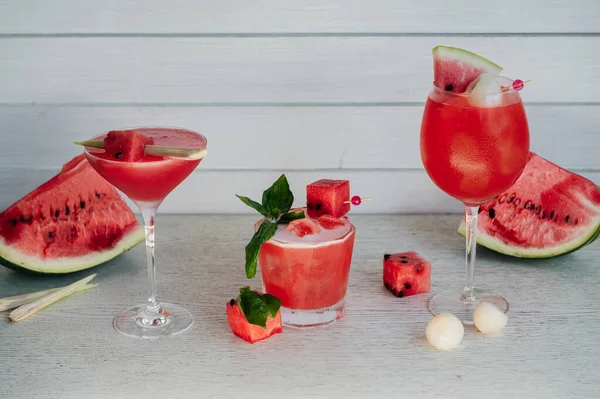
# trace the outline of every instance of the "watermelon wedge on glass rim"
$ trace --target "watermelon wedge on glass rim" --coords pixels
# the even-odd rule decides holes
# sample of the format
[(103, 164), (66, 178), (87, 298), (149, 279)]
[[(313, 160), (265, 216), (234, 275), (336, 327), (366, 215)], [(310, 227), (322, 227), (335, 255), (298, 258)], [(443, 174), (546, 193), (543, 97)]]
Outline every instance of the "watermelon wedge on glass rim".
[[(600, 234), (600, 187), (593, 182), (579, 175), (570, 172), (531, 152), (526, 168), (514, 185), (495, 199), (481, 205), (478, 221), (478, 231), (477, 242), (490, 249), (507, 255), (525, 258), (547, 258), (572, 252), (595, 241)], [(458, 230), (461, 235), (465, 235), (465, 222), (463, 218)]]

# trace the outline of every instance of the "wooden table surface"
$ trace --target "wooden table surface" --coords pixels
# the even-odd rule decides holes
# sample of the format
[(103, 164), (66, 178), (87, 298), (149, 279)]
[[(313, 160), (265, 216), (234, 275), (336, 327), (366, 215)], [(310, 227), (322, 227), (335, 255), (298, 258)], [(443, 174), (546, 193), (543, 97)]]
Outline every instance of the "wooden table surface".
[[(424, 339), (424, 329), (431, 316), (427, 310), (428, 294), (398, 300), (382, 288), (382, 253), (415, 249), (432, 262), (432, 292), (462, 285), (464, 239), (455, 233), (460, 216), (352, 216), (357, 232), (345, 318), (332, 326), (302, 330), (288, 329), (266, 341), (251, 345), (233, 336), (226, 321), (225, 304), (246, 281), (243, 270), (243, 251), (252, 231), (253, 216), (157, 216), (157, 250), (159, 297), (184, 305), (196, 318), (191, 329), (180, 335), (153, 342), (128, 338), (114, 331), (111, 321), (120, 310), (145, 300), (146, 276), (143, 245), (96, 269), (98, 288), (71, 296), (18, 323), (0, 322), (0, 398), (377, 398), (600, 398), (600, 245), (596, 243), (568, 256), (545, 260), (518, 260), (479, 248), (476, 281), (504, 295), (510, 301), (509, 325), (497, 336), (484, 336), (468, 326), (459, 349), (449, 352), (436, 351)], [(92, 272), (87, 270), (74, 275), (54, 277), (31, 276), (0, 268), (0, 293), (1, 297), (67, 284)], [(261, 287), (258, 275), (250, 285)]]

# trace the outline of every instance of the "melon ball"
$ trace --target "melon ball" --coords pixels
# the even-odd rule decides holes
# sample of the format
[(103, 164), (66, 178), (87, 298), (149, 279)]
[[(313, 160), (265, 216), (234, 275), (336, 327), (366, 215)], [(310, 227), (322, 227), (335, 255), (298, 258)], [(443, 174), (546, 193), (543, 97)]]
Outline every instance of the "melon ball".
[(482, 333), (486, 334), (498, 332), (504, 329), (508, 321), (508, 316), (493, 304), (489, 302), (481, 302), (476, 307), (473, 314), (473, 318), (475, 326)]
[(462, 340), (464, 333), (464, 327), (460, 320), (457, 317), (450, 313), (440, 313), (431, 319), (426, 328), (426, 337), (431, 345), (438, 349), (444, 350), (448, 350), (456, 348)]

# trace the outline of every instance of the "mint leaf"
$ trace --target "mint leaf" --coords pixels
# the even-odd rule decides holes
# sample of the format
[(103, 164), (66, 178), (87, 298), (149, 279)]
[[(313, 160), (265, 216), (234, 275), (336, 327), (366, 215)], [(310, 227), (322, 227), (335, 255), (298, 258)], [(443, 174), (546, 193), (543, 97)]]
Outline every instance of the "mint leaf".
[(303, 210), (298, 212), (289, 212), (282, 215), (277, 222), (279, 224), (286, 224), (294, 220), (301, 219), (305, 218), (305, 214)]
[(269, 294), (264, 294), (263, 297), (265, 299), (267, 310), (268, 310), (271, 317), (271, 318), (275, 318), (280, 307), (281, 303), (281, 301), (276, 297)]
[(263, 192), (262, 201), (262, 205), (267, 212), (267, 216), (273, 219), (277, 219), (281, 215), (288, 212), (292, 205), (294, 198), (293, 194), (290, 189), (286, 176), (283, 173), (273, 185)]
[(245, 269), (247, 278), (250, 279), (254, 277), (256, 273), (257, 261), (259, 252), (262, 245), (264, 243), (274, 236), (277, 230), (277, 224), (266, 220), (261, 223), (261, 225), (245, 248)]
[(261, 294), (250, 289), (251, 288), (247, 286), (240, 288), (240, 294), (237, 300), (241, 310), (249, 323), (266, 328), (267, 319), (269, 315), (273, 318), (276, 316), (280, 305), (280, 300), (270, 294)]
[(268, 216), (263, 206), (257, 202), (250, 199), (250, 198), (242, 196), (236, 194), (237, 197), (245, 204), (254, 209), (264, 216)]

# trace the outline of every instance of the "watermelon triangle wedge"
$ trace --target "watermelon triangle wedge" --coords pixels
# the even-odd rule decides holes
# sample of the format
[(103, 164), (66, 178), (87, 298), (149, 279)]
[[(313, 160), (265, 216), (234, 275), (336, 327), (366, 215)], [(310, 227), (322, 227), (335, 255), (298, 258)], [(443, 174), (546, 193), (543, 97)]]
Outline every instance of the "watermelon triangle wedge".
[(130, 249), (144, 240), (144, 229), (137, 221), (135, 215), (113, 186), (101, 177), (91, 166), (84, 155), (79, 155), (64, 165), (61, 172), (0, 213), (0, 264), (21, 271), (46, 274), (59, 274), (75, 272), (99, 265)]
[(464, 93), (469, 85), (483, 73), (490, 73), (496, 75), (502, 71), (502, 67), (483, 57), (470, 51), (459, 48), (439, 45), (432, 49), (434, 68), (434, 85), (438, 88), (457, 93)]
[[(600, 234), (600, 187), (593, 182), (577, 174), (568, 171), (531, 152), (528, 162), (521, 176), (513, 186), (497, 198), (482, 205), (479, 214), (477, 243), (492, 250), (511, 256), (526, 258), (546, 258), (565, 254), (576, 250), (595, 241)], [(464, 216), (458, 230), (459, 234), (465, 236), (465, 223)]]

